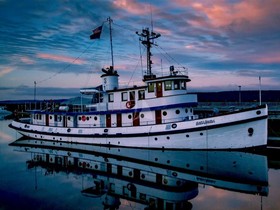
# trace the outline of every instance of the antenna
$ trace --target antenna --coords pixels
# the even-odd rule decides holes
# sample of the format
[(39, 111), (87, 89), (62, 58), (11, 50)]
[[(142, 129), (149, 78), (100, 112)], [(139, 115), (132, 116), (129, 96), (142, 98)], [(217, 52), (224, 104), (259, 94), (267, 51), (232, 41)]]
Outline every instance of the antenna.
[(159, 33), (150, 32), (149, 28), (145, 28), (147, 29), (142, 29), (142, 33), (136, 32), (137, 35), (141, 37), (139, 39), (143, 45), (146, 46), (147, 50), (147, 72), (145, 76), (144, 74), (144, 80), (146, 79), (150, 79), (155, 78), (155, 75), (153, 75), (151, 70), (152, 68), (152, 62), (151, 58), (152, 54), (151, 53), (151, 49), (152, 45), (155, 45), (153, 41), (155, 39), (161, 36)]
[(151, 30), (153, 33), (153, 16), (151, 4), (150, 2), (150, 9), (151, 23)]

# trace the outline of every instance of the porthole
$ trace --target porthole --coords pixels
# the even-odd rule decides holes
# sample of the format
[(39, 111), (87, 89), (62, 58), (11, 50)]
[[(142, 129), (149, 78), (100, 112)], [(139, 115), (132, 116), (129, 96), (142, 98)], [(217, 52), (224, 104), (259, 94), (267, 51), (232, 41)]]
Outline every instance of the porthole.
[(185, 112), (188, 113), (188, 108), (187, 109), (186, 107)]
[(98, 119), (96, 115), (94, 118), (95, 121)]
[(165, 111), (163, 111), (163, 116), (167, 116), (167, 112)]
[(258, 115), (262, 114), (261, 113), (261, 111), (259, 110), (255, 113)]
[(174, 129), (177, 127), (177, 123), (176, 125), (175, 123), (170, 126)]
[(129, 113), (128, 118), (129, 119), (133, 118), (132, 117)]
[(154, 140), (157, 141), (158, 139), (156, 136)]
[(248, 127), (248, 132), (249, 136), (252, 136), (254, 132), (254, 129), (250, 127), (249, 129)]
[(168, 136), (165, 138), (168, 140), (171, 138)]
[(82, 118), (80, 117), (78, 119), (80, 122)]
[(89, 120), (89, 117), (86, 117), (87, 121)]
[(71, 117), (66, 118), (69, 120), (71, 120)]
[(144, 114), (143, 113), (140, 115), (142, 119), (143, 117), (144, 119)]
[(145, 174), (141, 174), (141, 178), (144, 179), (145, 179)]
[(51, 119), (52, 119), (52, 116), (48, 117)]
[(180, 110), (176, 110), (175, 112), (176, 114), (180, 114)]
[(200, 133), (201, 137), (203, 134), (204, 133)]
[(189, 135), (187, 133), (186, 137), (189, 138)]

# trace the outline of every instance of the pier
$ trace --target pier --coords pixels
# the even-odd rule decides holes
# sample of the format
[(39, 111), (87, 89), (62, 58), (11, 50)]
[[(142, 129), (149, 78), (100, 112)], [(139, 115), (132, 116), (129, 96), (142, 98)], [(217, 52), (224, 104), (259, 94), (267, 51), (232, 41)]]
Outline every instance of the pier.
[[(258, 101), (254, 103), (250, 102), (238, 103), (240, 102), (200, 102), (196, 108), (194, 109), (199, 113), (206, 113), (208, 114), (221, 113), (247, 108), (253, 107), (259, 105)], [(271, 120), (280, 120), (280, 102), (264, 102), (261, 104), (267, 104), (268, 108), (268, 113), (270, 121)]]

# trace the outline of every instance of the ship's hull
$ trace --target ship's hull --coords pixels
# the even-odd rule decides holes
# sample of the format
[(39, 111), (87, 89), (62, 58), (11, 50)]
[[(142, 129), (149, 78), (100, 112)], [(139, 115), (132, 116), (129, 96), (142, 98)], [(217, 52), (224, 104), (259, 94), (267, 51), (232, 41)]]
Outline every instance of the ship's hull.
[(212, 117), (188, 121), (184, 121), (173, 123), (139, 126), (121, 127), (87, 128), (80, 127), (76, 128), (64, 127), (58, 127), (28, 124), (23, 122), (13, 121), (10, 127), (16, 130), (23, 135), (32, 138), (61, 142), (67, 142), (91, 144), (130, 147), (165, 149), (239, 149), (255, 147), (266, 146), (267, 142), (267, 117), (268, 113), (267, 106), (259, 106), (261, 107), (252, 108)]

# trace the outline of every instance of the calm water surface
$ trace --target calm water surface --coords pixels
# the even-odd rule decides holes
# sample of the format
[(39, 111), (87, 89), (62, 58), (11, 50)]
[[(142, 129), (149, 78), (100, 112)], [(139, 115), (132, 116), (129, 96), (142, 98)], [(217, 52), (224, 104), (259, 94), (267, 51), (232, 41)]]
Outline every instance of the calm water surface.
[[(71, 145), (31, 140), (18, 140), (21, 136), (7, 126), (11, 121), (0, 121), (0, 209), (76, 209), (155, 209), (155, 204), (160, 209), (250, 209), (280, 209), (280, 169), (280, 155), (269, 156), (238, 152), (166, 151), (150, 150), (137, 150), (121, 148), (107, 148)], [(13, 146), (8, 145), (16, 141)]]

